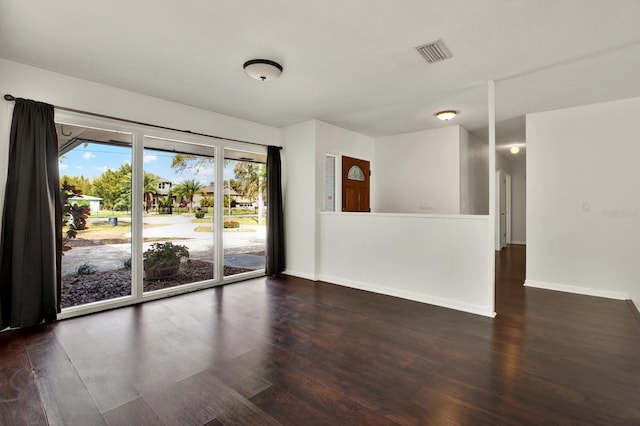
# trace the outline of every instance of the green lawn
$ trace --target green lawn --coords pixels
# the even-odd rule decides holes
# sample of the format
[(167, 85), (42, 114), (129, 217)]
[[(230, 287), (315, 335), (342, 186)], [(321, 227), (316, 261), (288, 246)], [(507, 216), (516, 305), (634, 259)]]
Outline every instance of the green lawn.
[(229, 221), (229, 220), (237, 222), (241, 224), (252, 225), (258, 225), (257, 218), (251, 217), (244, 217), (224, 216), (224, 221)]
[(122, 212), (107, 210), (101, 210), (98, 212), (93, 212), (92, 211), (88, 218), (110, 218), (114, 217), (123, 218), (130, 218), (132, 213), (121, 211)]
[[(126, 218), (131, 218), (131, 211), (119, 211), (105, 210), (101, 210), (98, 212), (93, 212), (88, 216), (91, 218), (109, 218), (113, 217)], [(172, 210), (173, 215), (188, 214), (193, 214), (193, 212), (189, 213), (187, 208), (179, 208), (177, 207)], [(153, 210), (148, 211), (144, 214), (163, 216), (171, 216), (166, 214), (160, 214)]]
[(88, 223), (88, 229), (77, 232), (77, 238), (96, 239), (100, 239), (118, 237), (123, 237), (127, 233), (131, 231), (131, 224), (128, 222), (119, 221), (117, 226), (110, 226), (108, 222), (102, 222)]
[[(251, 208), (251, 209), (232, 208), (231, 211), (232, 215), (236, 215), (253, 214), (257, 214), (256, 209)], [(225, 213), (228, 212), (228, 208), (225, 208)]]

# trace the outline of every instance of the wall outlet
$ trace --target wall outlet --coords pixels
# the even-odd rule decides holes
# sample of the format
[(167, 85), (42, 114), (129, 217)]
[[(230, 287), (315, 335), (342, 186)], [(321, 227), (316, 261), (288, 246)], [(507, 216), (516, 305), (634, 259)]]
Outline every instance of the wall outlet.
[(588, 212), (591, 211), (590, 208), (590, 204), (587, 202), (583, 202), (582, 205), (582, 209), (584, 212)]

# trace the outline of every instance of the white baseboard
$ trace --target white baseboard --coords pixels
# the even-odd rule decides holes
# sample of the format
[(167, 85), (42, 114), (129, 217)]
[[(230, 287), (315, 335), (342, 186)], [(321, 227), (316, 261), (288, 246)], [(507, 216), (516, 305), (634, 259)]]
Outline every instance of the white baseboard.
[(522, 245), (526, 245), (526, 242), (524, 241), (514, 241), (512, 240), (510, 244)]
[(584, 295), (600, 297), (619, 300), (626, 300), (630, 298), (629, 294), (619, 292), (574, 286), (555, 283), (543, 282), (531, 280), (525, 280), (524, 286), (528, 287), (544, 289), (564, 292)]
[(283, 271), (283, 274), (293, 276), (310, 280), (314, 281), (318, 280), (315, 274), (311, 274), (303, 272), (291, 270), (287, 270)]
[(371, 292), (429, 304), (465, 312), (492, 318), (497, 314), (487, 306), (469, 304), (410, 291), (386, 287), (373, 284), (350, 280), (328, 275), (319, 275), (318, 279), (329, 283)]

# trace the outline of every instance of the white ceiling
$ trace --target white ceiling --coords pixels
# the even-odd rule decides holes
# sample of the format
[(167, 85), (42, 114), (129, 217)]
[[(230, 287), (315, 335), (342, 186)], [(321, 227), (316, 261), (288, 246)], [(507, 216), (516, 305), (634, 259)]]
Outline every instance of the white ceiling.
[[(640, 0), (355, 0), (189, 1), (161, 0), (147, 1), (113, 0), (98, 3), (81, 0), (1, 0), (0, 5), (0, 57), (89, 80), (279, 127), (315, 118), (371, 136), (381, 136), (444, 126), (434, 116), (435, 111), (454, 108), (461, 113), (453, 122), (479, 134), (486, 135), (487, 109), (486, 81), (495, 79), (499, 144), (524, 143), (524, 114), (528, 113), (617, 99), (640, 96)], [(252, 58), (270, 58), (285, 66), (281, 78), (263, 84), (244, 75), (241, 64)], [(441, 38), (454, 57), (444, 62), (429, 65), (413, 47)]]

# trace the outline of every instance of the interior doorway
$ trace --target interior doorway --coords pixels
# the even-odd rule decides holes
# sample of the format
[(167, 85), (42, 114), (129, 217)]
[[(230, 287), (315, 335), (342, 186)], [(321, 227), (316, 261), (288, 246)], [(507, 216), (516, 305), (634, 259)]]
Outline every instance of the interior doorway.
[(496, 173), (496, 223), (495, 250), (499, 251), (505, 247), (511, 242), (511, 175), (501, 170), (497, 170)]

